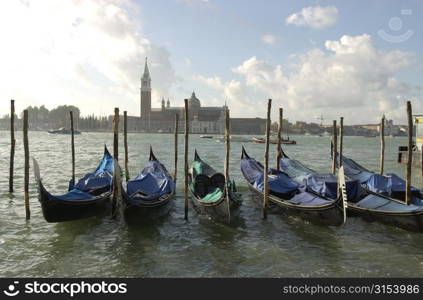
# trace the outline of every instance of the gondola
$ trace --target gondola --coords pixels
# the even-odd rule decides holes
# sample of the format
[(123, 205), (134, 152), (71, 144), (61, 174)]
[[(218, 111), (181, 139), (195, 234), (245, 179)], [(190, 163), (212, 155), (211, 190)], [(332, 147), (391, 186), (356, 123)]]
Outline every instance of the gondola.
[[(194, 209), (200, 214), (206, 215), (220, 219), (228, 219), (230, 212), (230, 216), (234, 216), (238, 213), (238, 209), (242, 202), (241, 196), (238, 192), (234, 180), (229, 180), (228, 185), (228, 195), (226, 195), (225, 182), (225, 176), (214, 169), (200, 158), (196, 150), (195, 153), (195, 158), (189, 170), (189, 190), (192, 197), (191, 198)], [(228, 201), (229, 203), (229, 211), (228, 208)]]
[(113, 188), (113, 158), (105, 146), (104, 155), (97, 168), (94, 172), (87, 174), (75, 184), (72, 179), (69, 183), (68, 193), (61, 195), (53, 195), (49, 193), (43, 185), (37, 161), (33, 158), (34, 173), (38, 189), (39, 199), (42, 209), (43, 215), (47, 222), (61, 222), (81, 219), (93, 216), (101, 213), (105, 211), (109, 205), (109, 201)]
[[(403, 202), (389, 197), (385, 195), (374, 193), (366, 189), (356, 177), (352, 176), (351, 169), (345, 164), (343, 164), (343, 169), (348, 180), (346, 184), (347, 210), (348, 216), (359, 216), (368, 221), (378, 221), (412, 231), (423, 231), (423, 207), (416, 205), (407, 205)], [(312, 190), (319, 194), (324, 194), (331, 198), (336, 198), (336, 177), (331, 174), (319, 174), (305, 166), (301, 162), (289, 158), (282, 150), (282, 157), (280, 163), (281, 168), (293, 179), (297, 182), (301, 182), (306, 185), (306, 189)]]
[[(269, 208), (270, 212), (277, 213), (285, 212), (297, 215), (304, 219), (317, 224), (330, 225), (338, 226), (344, 224), (346, 216), (345, 211), (345, 206), (341, 195), (334, 200), (322, 195), (310, 191), (306, 191), (302, 186), (290, 178), (286, 173), (271, 168), (268, 175), (269, 189)], [(264, 187), (264, 169), (263, 165), (254, 159), (249, 157), (243, 146), (241, 160), (241, 170), (245, 179), (247, 180), (250, 189), (256, 195), (255, 199), (262, 203)]]
[(142, 221), (146, 219), (153, 219), (162, 217), (168, 214), (173, 204), (172, 200), (175, 195), (176, 186), (174, 180), (165, 167), (155, 156), (150, 146), (150, 152), (149, 159), (144, 168), (135, 178), (130, 180), (124, 184), (122, 189), (123, 207), (124, 216), (127, 221)]

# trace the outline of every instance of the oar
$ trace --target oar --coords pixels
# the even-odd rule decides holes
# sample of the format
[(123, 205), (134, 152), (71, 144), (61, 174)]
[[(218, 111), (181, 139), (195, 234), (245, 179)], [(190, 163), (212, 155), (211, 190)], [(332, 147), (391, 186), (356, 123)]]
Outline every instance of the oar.
[(228, 108), (225, 105), (225, 164), (224, 168), (225, 176), (225, 189), (227, 206), (228, 222), (229, 224), (231, 220), (230, 204), (229, 185), (229, 169), (230, 147), (230, 117)]
[(343, 224), (347, 223), (346, 222), (347, 213), (346, 210), (348, 206), (348, 201), (347, 203), (348, 197), (347, 199), (346, 184), (344, 171), (344, 167), (343, 166), (339, 168), (338, 175), (338, 198), (340, 194), (341, 198), (342, 196), (343, 210), (343, 215), (344, 217)]

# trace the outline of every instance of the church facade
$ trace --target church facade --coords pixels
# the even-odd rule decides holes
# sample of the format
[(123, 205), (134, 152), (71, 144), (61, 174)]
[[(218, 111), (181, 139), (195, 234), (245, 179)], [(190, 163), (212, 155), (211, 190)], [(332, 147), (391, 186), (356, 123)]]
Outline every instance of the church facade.
[[(174, 132), (175, 116), (178, 113), (180, 122), (179, 127), (181, 133), (184, 129), (184, 125), (185, 111), (184, 107), (175, 107), (171, 106), (170, 100), (162, 98), (161, 104), (161, 108), (153, 108), (151, 104), (151, 78), (146, 58), (143, 74), (141, 78), (140, 99), (140, 117), (128, 117), (128, 130), (136, 132)], [(224, 130), (224, 114), (226, 106), (216, 107), (206, 107), (202, 106), (194, 91), (188, 100), (190, 133), (213, 134), (223, 134)], [(265, 130), (265, 119), (257, 118), (231, 118), (231, 134), (263, 134)]]

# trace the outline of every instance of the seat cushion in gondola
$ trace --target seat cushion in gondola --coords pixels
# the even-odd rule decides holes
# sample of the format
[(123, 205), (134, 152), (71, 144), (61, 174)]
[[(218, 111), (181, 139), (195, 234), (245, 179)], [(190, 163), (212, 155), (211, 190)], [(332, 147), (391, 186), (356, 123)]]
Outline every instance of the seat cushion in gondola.
[(223, 190), (225, 187), (225, 177), (224, 175), (220, 173), (216, 173), (210, 178), (211, 184), (211, 186), (219, 188)]
[(211, 184), (211, 181), (209, 177), (205, 175), (201, 174), (195, 176), (194, 183), (194, 190), (198, 197), (202, 198), (206, 196), (209, 192), (209, 188)]

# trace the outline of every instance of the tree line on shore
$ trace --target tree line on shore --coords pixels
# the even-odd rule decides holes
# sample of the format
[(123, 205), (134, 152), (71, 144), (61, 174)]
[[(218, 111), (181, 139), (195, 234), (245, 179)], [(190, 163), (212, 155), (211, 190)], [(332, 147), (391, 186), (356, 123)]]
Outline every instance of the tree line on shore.
[[(78, 107), (71, 105), (61, 105), (49, 110), (43, 104), (40, 107), (34, 106), (27, 107), (29, 118), (29, 130), (46, 130), (62, 128), (70, 128), (70, 123), (69, 112), (73, 111), (75, 123), (75, 129), (83, 131), (106, 131), (111, 130), (112, 126), (111, 117), (90, 115), (86, 116), (82, 116)], [(285, 134), (305, 134), (318, 135), (331, 133), (331, 128), (325, 127), (316, 123), (309, 123), (298, 121), (294, 124), (285, 119), (283, 119), (283, 126)], [(344, 135), (354, 135), (367, 136), (378, 135), (377, 131), (355, 126), (345, 126)], [(0, 129), (5, 130), (10, 129), (10, 115), (6, 114), (0, 118)], [(19, 117), (15, 114), (15, 125), (17, 129), (21, 128), (23, 112)], [(271, 131), (276, 132), (278, 127), (277, 121), (271, 124)], [(403, 135), (403, 132), (398, 132), (394, 135)]]
[[(27, 107), (29, 119), (28, 120), (28, 126), (30, 130), (46, 130), (62, 128), (70, 128), (70, 121), (69, 112), (73, 111), (75, 123), (75, 128), (79, 130), (110, 130), (109, 118), (104, 116), (95, 116), (94, 114), (86, 116), (81, 116), (79, 107), (69, 105), (62, 105), (50, 110), (49, 110), (43, 105), (39, 107), (33, 106)], [(6, 114), (0, 120), (0, 129), (10, 129), (10, 114)], [(21, 128), (23, 113), (21, 113), (19, 117), (15, 114), (16, 127)]]

